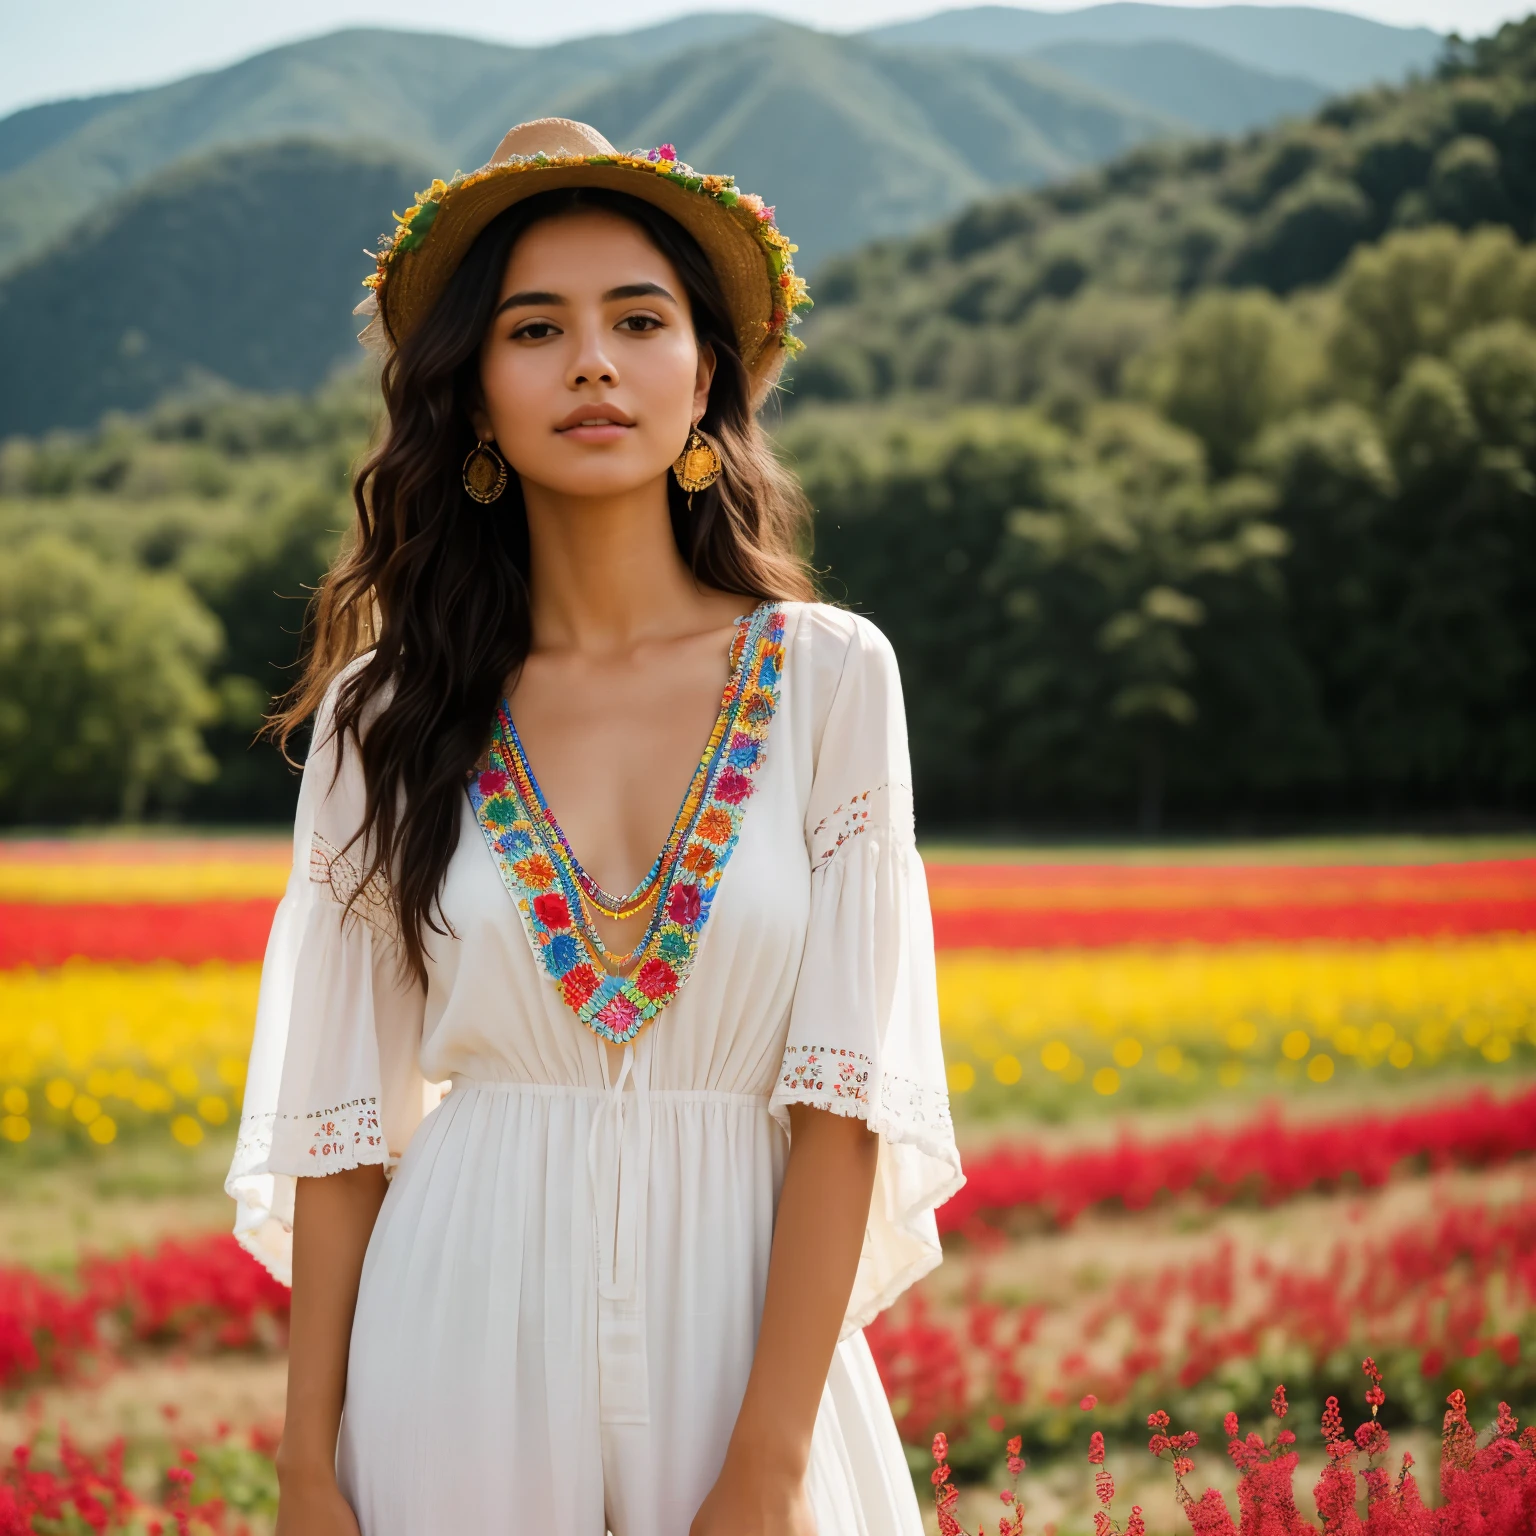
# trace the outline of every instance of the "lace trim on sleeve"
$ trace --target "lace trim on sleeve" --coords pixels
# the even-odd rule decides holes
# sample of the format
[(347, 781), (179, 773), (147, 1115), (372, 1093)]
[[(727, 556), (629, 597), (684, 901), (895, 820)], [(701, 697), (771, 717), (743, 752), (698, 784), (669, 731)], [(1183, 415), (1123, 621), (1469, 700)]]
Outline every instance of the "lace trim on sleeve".
[(873, 1064), (868, 1056), (843, 1049), (809, 1046), (787, 1045), (784, 1053), (780, 1102), (799, 1102), (837, 1108), (839, 1113), (867, 1118), (869, 1101), (868, 1085)]
[(910, 837), (914, 831), (911, 786), (897, 782), (884, 782), (858, 793), (834, 808), (811, 829), (809, 839), (813, 874), (831, 862), (838, 851), (873, 825), (900, 828)]
[(953, 1141), (953, 1126), (947, 1091), (933, 1089), (898, 1074), (883, 1072), (876, 1086), (870, 1082), (874, 1064), (868, 1056), (845, 1049), (789, 1044), (785, 1049), (779, 1084), (772, 1097), (775, 1106), (802, 1103), (848, 1117), (863, 1118), (876, 1131), (890, 1139), (914, 1143), (937, 1156), (948, 1158)]
[(268, 1165), (280, 1121), (286, 1133), (303, 1146), (312, 1164), (305, 1172), (322, 1175), (372, 1164), (383, 1164), (388, 1172), (398, 1159), (390, 1156), (380, 1122), (378, 1098), (371, 1096), (301, 1114), (284, 1115), (271, 1112), (242, 1117), (233, 1166), (242, 1169)]
[(385, 938), (393, 939), (398, 935), (393, 905), (382, 871), (378, 871), (365, 883), (359, 865), (317, 832), (312, 834), (310, 854), (310, 880), (329, 889), (333, 899), (345, 909), (351, 902), (350, 911), (367, 922)]

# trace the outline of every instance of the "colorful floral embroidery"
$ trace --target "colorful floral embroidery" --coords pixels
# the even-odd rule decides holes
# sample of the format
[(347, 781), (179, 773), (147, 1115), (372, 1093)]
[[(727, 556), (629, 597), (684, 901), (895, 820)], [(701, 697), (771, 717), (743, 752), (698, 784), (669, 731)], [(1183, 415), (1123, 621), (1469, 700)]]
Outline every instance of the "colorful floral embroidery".
[(633, 969), (625, 976), (614, 975), (603, 965), (604, 948), (585, 918), (577, 867), (531, 777), (518, 763), (515, 730), (505, 701), (499, 710), (486, 768), (472, 777), (467, 789), (483, 834), (522, 916), (541, 968), (559, 988), (566, 1003), (595, 1034), (618, 1045), (627, 1042), (673, 998), (690, 972), (718, 884), (735, 846), (776, 707), (783, 661), (784, 613), (777, 606), (764, 603), (746, 619), (738, 636), (732, 676), (722, 701), (713, 754), (701, 762), (702, 792), (691, 790), (669, 844), (677, 853), (668, 859)]

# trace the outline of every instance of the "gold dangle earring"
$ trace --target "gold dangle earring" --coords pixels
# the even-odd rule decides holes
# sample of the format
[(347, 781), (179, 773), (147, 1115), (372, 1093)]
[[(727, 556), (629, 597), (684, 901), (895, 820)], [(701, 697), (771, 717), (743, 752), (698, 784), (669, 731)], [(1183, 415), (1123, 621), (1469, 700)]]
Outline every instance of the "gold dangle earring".
[(462, 476), (465, 491), (473, 499), (482, 504), (492, 503), (502, 495), (508, 480), (507, 465), (493, 446), (486, 440), (481, 440), (471, 449), (464, 462)]
[(688, 504), (691, 511), (693, 493), (707, 488), (719, 478), (723, 467), (720, 455), (711, 442), (694, 426), (682, 451), (671, 467), (679, 485), (688, 495)]

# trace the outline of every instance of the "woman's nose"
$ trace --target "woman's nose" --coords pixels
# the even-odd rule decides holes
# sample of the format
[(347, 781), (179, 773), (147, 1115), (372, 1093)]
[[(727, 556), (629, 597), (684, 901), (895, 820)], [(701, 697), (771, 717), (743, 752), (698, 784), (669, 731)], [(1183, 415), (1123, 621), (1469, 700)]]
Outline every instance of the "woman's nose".
[(608, 338), (606, 329), (600, 326), (583, 326), (579, 328), (568, 374), (568, 382), (572, 387), (597, 382), (613, 385), (618, 383), (618, 369), (606, 345)]

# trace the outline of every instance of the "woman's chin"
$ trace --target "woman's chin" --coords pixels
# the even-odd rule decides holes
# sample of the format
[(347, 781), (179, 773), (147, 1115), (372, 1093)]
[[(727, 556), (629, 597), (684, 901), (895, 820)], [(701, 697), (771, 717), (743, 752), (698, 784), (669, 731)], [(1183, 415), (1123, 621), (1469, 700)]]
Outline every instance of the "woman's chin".
[(542, 475), (535, 473), (524, 476), (525, 483), (531, 480), (556, 496), (571, 499), (609, 500), (644, 493), (661, 483), (665, 494), (665, 479), (671, 465), (656, 466), (610, 461), (590, 463), (578, 466), (560, 466)]

